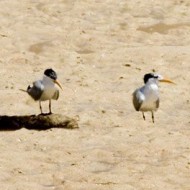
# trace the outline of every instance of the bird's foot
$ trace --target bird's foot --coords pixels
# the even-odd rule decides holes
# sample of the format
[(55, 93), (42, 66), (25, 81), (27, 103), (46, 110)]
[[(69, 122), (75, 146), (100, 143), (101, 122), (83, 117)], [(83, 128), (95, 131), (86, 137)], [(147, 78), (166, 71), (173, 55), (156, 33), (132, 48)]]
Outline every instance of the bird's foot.
[(45, 116), (47, 114), (45, 113), (40, 113), (39, 116)]
[(50, 111), (50, 112), (46, 114), (49, 115), (54, 114)]
[(51, 112), (47, 113), (42, 113), (38, 115), (40, 116), (44, 116), (51, 115), (53, 113)]

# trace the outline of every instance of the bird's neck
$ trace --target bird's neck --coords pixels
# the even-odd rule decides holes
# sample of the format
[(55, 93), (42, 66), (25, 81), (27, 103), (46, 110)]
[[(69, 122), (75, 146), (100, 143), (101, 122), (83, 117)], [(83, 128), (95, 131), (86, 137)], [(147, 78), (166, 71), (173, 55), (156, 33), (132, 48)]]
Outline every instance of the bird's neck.
[(145, 86), (149, 91), (152, 91), (157, 93), (159, 89), (158, 86), (158, 81), (154, 80), (156, 81), (151, 80), (147, 82)]
[(52, 79), (44, 75), (43, 78), (43, 83), (47, 85), (55, 85), (55, 84)]

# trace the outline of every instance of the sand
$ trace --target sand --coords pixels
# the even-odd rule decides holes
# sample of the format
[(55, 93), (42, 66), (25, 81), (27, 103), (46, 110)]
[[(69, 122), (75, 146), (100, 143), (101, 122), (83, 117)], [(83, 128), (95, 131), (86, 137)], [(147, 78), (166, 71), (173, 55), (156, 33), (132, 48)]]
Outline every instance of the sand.
[[(27, 94), (19, 91), (20, 88), (24, 89), (35, 80), (41, 78), (45, 69), (52, 67), (58, 74), (59, 81), (64, 85), (64, 90), (60, 94), (59, 100), (52, 103), (52, 112), (74, 118), (78, 118), (79, 128), (74, 130), (62, 129), (52, 129), (39, 131), (24, 129), (0, 132), (0, 188), (8, 190), (34, 190), (129, 190), (190, 190), (190, 100), (189, 91), (190, 77), (189, 73), (190, 69), (190, 1), (168, 0), (153, 1), (147, 0), (140, 1), (134, 0), (104, 0), (57, 0), (53, 1), (31, 0), (7, 0), (0, 2), (0, 42), (1, 46), (0, 57), (0, 71), (1, 83), (0, 88), (1, 104), (0, 115), (31, 115), (40, 113), (38, 103), (33, 101)], [(132, 104), (132, 93), (135, 89), (143, 84), (143, 75), (152, 71), (156, 72), (173, 80), (177, 85), (160, 84), (160, 108), (155, 114), (155, 124), (151, 123), (151, 113), (146, 113), (146, 121), (143, 120), (141, 113), (135, 111)], [(48, 111), (48, 103), (44, 102), (43, 107), (44, 111)]]

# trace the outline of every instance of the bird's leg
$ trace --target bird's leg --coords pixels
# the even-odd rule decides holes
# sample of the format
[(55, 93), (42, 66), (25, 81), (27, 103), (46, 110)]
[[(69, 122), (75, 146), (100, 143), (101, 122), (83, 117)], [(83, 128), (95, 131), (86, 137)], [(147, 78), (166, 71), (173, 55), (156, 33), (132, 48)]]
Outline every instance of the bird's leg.
[(143, 111), (142, 113), (144, 121), (145, 120), (145, 116)]
[(39, 101), (39, 105), (41, 113), (42, 114), (43, 114), (42, 110), (41, 101)]
[(154, 124), (154, 113), (155, 112), (151, 111), (152, 115), (152, 121)]
[(49, 101), (49, 114), (52, 114), (51, 107), (51, 98)]

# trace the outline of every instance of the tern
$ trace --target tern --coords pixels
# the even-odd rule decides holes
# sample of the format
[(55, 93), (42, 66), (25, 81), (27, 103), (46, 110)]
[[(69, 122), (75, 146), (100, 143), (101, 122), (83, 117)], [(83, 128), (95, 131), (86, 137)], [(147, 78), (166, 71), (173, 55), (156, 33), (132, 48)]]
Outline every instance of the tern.
[(176, 84), (174, 82), (168, 79), (166, 79), (162, 76), (158, 74), (154, 73), (149, 73), (144, 75), (144, 81), (145, 85), (137, 89), (133, 92), (133, 104), (136, 111), (141, 111), (143, 116), (144, 121), (145, 119), (144, 111), (145, 112), (150, 111), (152, 115), (152, 121), (154, 124), (154, 111), (156, 111), (159, 107), (160, 100), (159, 99), (159, 92), (158, 83), (160, 82), (164, 82)]
[(42, 116), (44, 114), (42, 110), (41, 101), (44, 101), (49, 100), (49, 113), (47, 114), (52, 114), (51, 107), (51, 100), (57, 100), (59, 97), (59, 91), (57, 87), (56, 88), (56, 83), (62, 90), (62, 86), (60, 83), (57, 79), (57, 75), (55, 71), (52, 69), (47, 69), (44, 71), (44, 75), (42, 80), (38, 80), (33, 82), (33, 86), (32, 87), (29, 85), (26, 91), (35, 101), (39, 101), (39, 105)]

